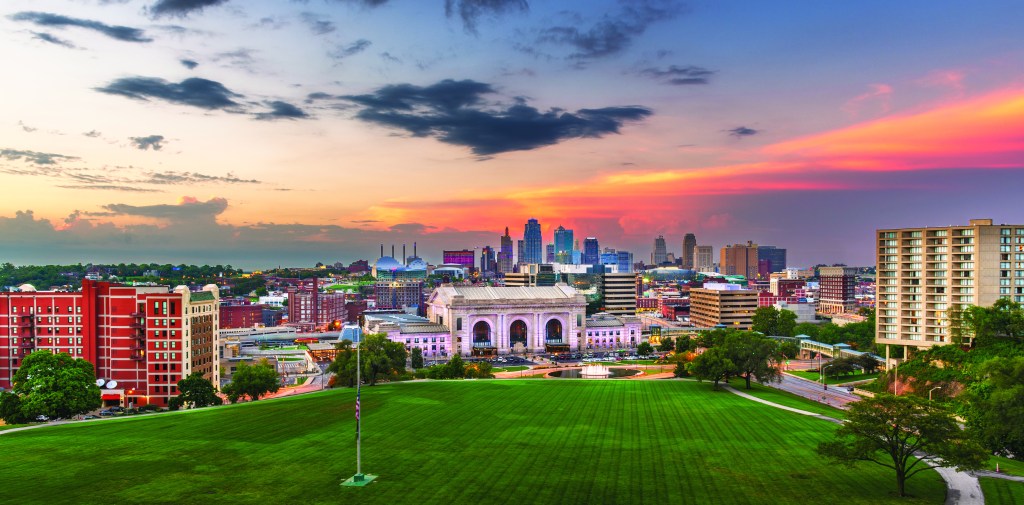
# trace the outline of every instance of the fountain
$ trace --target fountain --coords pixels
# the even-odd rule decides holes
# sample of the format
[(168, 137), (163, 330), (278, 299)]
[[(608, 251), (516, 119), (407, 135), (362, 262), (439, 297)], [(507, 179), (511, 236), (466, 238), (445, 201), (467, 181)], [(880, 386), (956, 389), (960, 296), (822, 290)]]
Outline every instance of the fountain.
[(580, 372), (580, 376), (584, 378), (609, 378), (613, 373), (606, 365), (592, 364), (583, 367)]

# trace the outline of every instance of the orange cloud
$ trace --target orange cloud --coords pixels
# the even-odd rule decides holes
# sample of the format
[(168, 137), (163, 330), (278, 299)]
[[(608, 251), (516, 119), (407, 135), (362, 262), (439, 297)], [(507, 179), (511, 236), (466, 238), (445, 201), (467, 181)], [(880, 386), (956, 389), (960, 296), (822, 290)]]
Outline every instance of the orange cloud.
[[(892, 116), (768, 146), (754, 153), (763, 159), (754, 162), (681, 169), (669, 168), (619, 171), (569, 183), (503, 187), (483, 194), (477, 193), (443, 201), (387, 201), (369, 209), (366, 217), (380, 220), (385, 224), (426, 221), (439, 226), (471, 229), (500, 230), (512, 216), (534, 216), (570, 223), (573, 218), (614, 220), (625, 231), (629, 223), (687, 219), (687, 215), (702, 211), (701, 226), (727, 226), (730, 221), (714, 217), (727, 215), (728, 197), (783, 192), (814, 192), (892, 188), (892, 184), (876, 177), (862, 177), (864, 173), (955, 168), (978, 169), (1020, 168), (1024, 142), (1024, 90), (1005, 90), (969, 100), (946, 104), (926, 111)], [(878, 87), (873, 97), (892, 92)]]
[(1024, 138), (1019, 133), (1024, 130), (1024, 90), (1006, 90), (914, 114), (889, 117), (839, 130), (779, 143), (763, 149), (765, 154), (783, 159), (813, 160), (840, 169), (850, 169), (870, 171), (960, 167), (973, 168), (1020, 167), (1020, 153), (1024, 150)]

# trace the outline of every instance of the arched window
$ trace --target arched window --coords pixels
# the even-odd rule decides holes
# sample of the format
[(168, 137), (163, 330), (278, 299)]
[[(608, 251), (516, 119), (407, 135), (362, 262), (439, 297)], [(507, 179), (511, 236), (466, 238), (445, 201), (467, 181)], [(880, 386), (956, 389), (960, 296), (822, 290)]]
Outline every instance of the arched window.
[(491, 343), (491, 332), (490, 327), (486, 321), (480, 321), (473, 325), (473, 340), (474, 344), (487, 343)]
[(562, 325), (560, 321), (556, 319), (552, 319), (545, 325), (545, 337), (548, 342), (562, 342)]
[(521, 344), (526, 347), (528, 340), (527, 335), (527, 327), (525, 322), (521, 320), (516, 320), (511, 324), (510, 331), (510, 339), (509, 343), (510, 347), (514, 347), (517, 344)]

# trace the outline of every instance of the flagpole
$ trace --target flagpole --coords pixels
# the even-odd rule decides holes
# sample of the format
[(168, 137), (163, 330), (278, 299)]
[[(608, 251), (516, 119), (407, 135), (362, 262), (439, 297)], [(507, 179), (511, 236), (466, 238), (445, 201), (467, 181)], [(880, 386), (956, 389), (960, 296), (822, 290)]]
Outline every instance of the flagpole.
[(361, 345), (362, 335), (360, 335), (357, 345), (357, 392), (355, 406), (356, 428), (356, 455), (357, 471), (355, 475), (342, 482), (341, 486), (362, 487), (367, 485), (377, 477), (376, 475), (364, 475), (361, 470), (361, 407), (360, 403), (361, 385)]

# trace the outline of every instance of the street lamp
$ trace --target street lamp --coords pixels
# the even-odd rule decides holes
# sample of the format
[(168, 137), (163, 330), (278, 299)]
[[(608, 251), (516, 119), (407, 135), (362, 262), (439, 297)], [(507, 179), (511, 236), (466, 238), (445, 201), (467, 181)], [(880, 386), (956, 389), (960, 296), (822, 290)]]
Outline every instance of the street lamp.
[(940, 386), (933, 387), (929, 392), (929, 402), (933, 401), (932, 400), (932, 395), (933, 391), (937, 390), (942, 388), (941, 384)]

